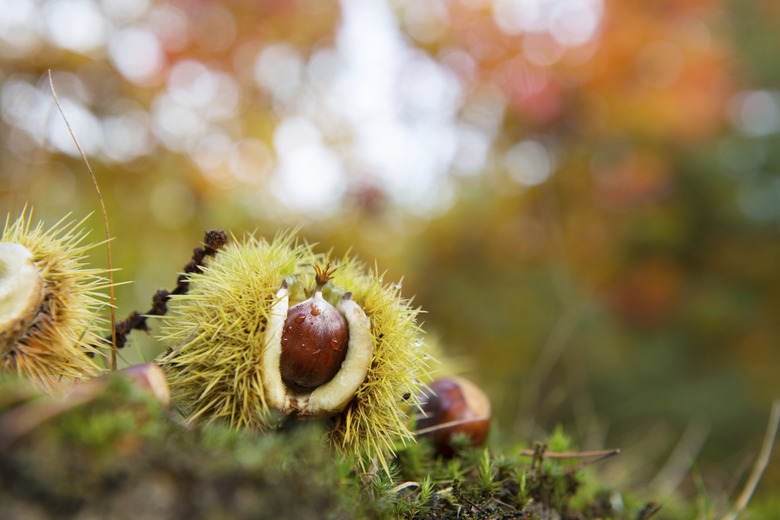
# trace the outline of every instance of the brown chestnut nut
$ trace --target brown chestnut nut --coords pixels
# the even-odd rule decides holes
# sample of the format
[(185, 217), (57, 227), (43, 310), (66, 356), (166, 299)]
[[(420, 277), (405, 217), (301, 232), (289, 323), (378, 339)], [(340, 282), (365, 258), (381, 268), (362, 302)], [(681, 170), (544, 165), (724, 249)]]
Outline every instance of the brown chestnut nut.
[(431, 439), (438, 453), (445, 457), (451, 457), (455, 454), (451, 436), (457, 433), (465, 434), (473, 446), (479, 446), (484, 443), (489, 433), (491, 417), (491, 409), (489, 400), (483, 391), (468, 380), (458, 377), (447, 377), (436, 380), (429, 384), (429, 388), (420, 397), (420, 412), (417, 417), (416, 426), (419, 435), (423, 435)]
[(346, 356), (348, 340), (348, 326), (345, 318), (335, 307), (323, 299), (321, 292), (317, 291), (314, 296), (305, 301), (291, 307), (288, 311), (281, 338), (282, 350), (280, 360), (280, 368), (282, 379), (287, 383), (306, 388), (317, 387), (331, 380), (338, 371)]

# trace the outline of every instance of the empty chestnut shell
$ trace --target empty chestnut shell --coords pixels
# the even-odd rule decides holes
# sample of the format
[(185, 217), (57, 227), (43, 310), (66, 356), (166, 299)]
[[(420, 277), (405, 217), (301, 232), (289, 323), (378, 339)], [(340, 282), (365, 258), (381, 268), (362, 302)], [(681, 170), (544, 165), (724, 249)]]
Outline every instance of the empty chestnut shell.
[(457, 433), (465, 433), (473, 446), (479, 446), (484, 443), (489, 433), (491, 417), (491, 409), (489, 400), (483, 391), (468, 380), (458, 377), (447, 377), (436, 380), (429, 384), (429, 388), (420, 396), (421, 406), (416, 422), (418, 434), (430, 438), (439, 454), (448, 458), (454, 456), (454, 448), (452, 444), (452, 436)]

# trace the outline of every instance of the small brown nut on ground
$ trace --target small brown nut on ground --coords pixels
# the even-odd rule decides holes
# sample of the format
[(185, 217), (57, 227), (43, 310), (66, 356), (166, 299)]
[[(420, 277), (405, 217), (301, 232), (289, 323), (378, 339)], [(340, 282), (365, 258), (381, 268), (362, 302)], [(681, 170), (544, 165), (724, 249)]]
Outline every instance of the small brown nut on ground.
[(434, 381), (429, 385), (429, 389), (420, 396), (421, 405), (416, 424), (418, 434), (428, 437), (432, 440), (438, 453), (445, 457), (451, 457), (455, 454), (451, 438), (457, 433), (464, 433), (474, 446), (481, 446), (485, 441), (489, 433), (491, 417), (490, 403), (484, 392), (468, 380), (458, 377), (446, 377)]
[(153, 363), (147, 363), (127, 367), (119, 371), (118, 373), (128, 378), (140, 387), (147, 389), (152, 395), (164, 405), (168, 405), (171, 397), (165, 374), (161, 367)]

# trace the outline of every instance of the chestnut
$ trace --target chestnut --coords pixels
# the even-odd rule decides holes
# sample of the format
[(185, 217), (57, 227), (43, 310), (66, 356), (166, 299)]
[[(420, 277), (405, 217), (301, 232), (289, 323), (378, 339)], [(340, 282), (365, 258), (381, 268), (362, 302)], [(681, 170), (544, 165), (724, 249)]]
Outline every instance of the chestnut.
[(417, 416), (416, 425), (418, 434), (430, 438), (439, 454), (447, 458), (454, 456), (453, 435), (457, 433), (466, 434), (472, 446), (481, 446), (485, 441), (489, 433), (491, 417), (490, 403), (485, 393), (473, 383), (465, 379), (455, 376), (438, 379), (429, 384), (428, 389), (419, 396), (420, 412)]
[(323, 269), (315, 265), (317, 286), (312, 297), (289, 308), (289, 289), (285, 282), (277, 293), (275, 302), (270, 309), (268, 322), (264, 336), (262, 361), (265, 398), (268, 405), (285, 413), (314, 418), (332, 416), (342, 411), (352, 399), (367, 375), (375, 347), (371, 323), (362, 308), (352, 300), (352, 292), (343, 293), (334, 306), (323, 299), (322, 289), (333, 273), (329, 265)]
[(323, 299), (321, 292), (317, 291), (314, 296), (305, 301), (291, 307), (288, 311), (281, 339), (281, 349), (280, 368), (282, 379), (287, 383), (306, 388), (317, 387), (331, 380), (341, 367), (346, 355), (348, 339), (348, 326), (345, 318), (335, 307)]
[(131, 380), (136, 385), (147, 390), (164, 405), (168, 405), (170, 401), (170, 392), (165, 373), (161, 367), (153, 363), (145, 363), (127, 367), (117, 372)]

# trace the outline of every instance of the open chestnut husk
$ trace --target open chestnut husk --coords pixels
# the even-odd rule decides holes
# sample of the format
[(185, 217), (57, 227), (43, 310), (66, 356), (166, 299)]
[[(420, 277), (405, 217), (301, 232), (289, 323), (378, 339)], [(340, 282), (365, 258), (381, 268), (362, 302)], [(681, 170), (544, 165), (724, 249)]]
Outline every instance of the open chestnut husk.
[(262, 362), (267, 371), (263, 382), (267, 403), (286, 414), (313, 417), (328, 417), (339, 413), (354, 396), (361, 383), (365, 380), (375, 346), (371, 331), (371, 324), (362, 308), (353, 301), (351, 292), (343, 293), (334, 307), (322, 297), (322, 289), (330, 280), (334, 271), (329, 264), (324, 269), (315, 264), (317, 286), (314, 296), (288, 309), (289, 291), (285, 283), (277, 293), (277, 301), (272, 307), (264, 342), (266, 346)]
[(453, 376), (437, 379), (428, 385), (428, 389), (420, 395), (420, 409), (416, 419), (417, 434), (431, 439), (437, 452), (447, 458), (452, 457), (455, 452), (452, 440), (453, 436), (458, 433), (465, 434), (472, 446), (481, 446), (486, 440), (490, 429), (491, 415), (490, 403), (485, 393), (473, 383), (465, 379)]
[[(330, 445), (346, 456), (355, 456), (363, 471), (390, 467), (390, 458), (400, 443), (414, 441), (408, 422), (410, 407), (417, 405), (418, 382), (431, 380), (431, 353), (421, 340), (423, 333), (417, 320), (421, 310), (411, 306), (411, 301), (402, 296), (400, 284), (385, 283), (382, 273), (347, 255), (336, 261), (337, 269), (328, 267), (329, 255), (314, 254), (312, 247), (297, 238), (294, 232), (282, 232), (270, 241), (250, 236), (228, 243), (198, 271), (187, 274), (188, 294), (171, 296), (168, 314), (162, 319), (161, 334), (170, 347), (158, 362), (165, 370), (174, 399), (187, 416), (187, 422), (220, 421), (235, 427), (266, 431), (288, 423), (292, 419), (317, 419), (327, 426)], [(314, 325), (315, 305), (322, 316), (318, 293), (346, 321), (347, 337), (345, 357), (325, 362), (308, 347), (312, 338), (334, 351), (331, 340), (339, 338)], [(301, 361), (303, 374), (322, 384), (307, 387), (290, 374)], [(300, 331), (286, 331), (302, 316)], [(300, 315), (294, 305), (310, 300)], [(341, 321), (330, 307), (331, 321)], [(328, 376), (334, 366), (340, 367), (333, 377)]]

